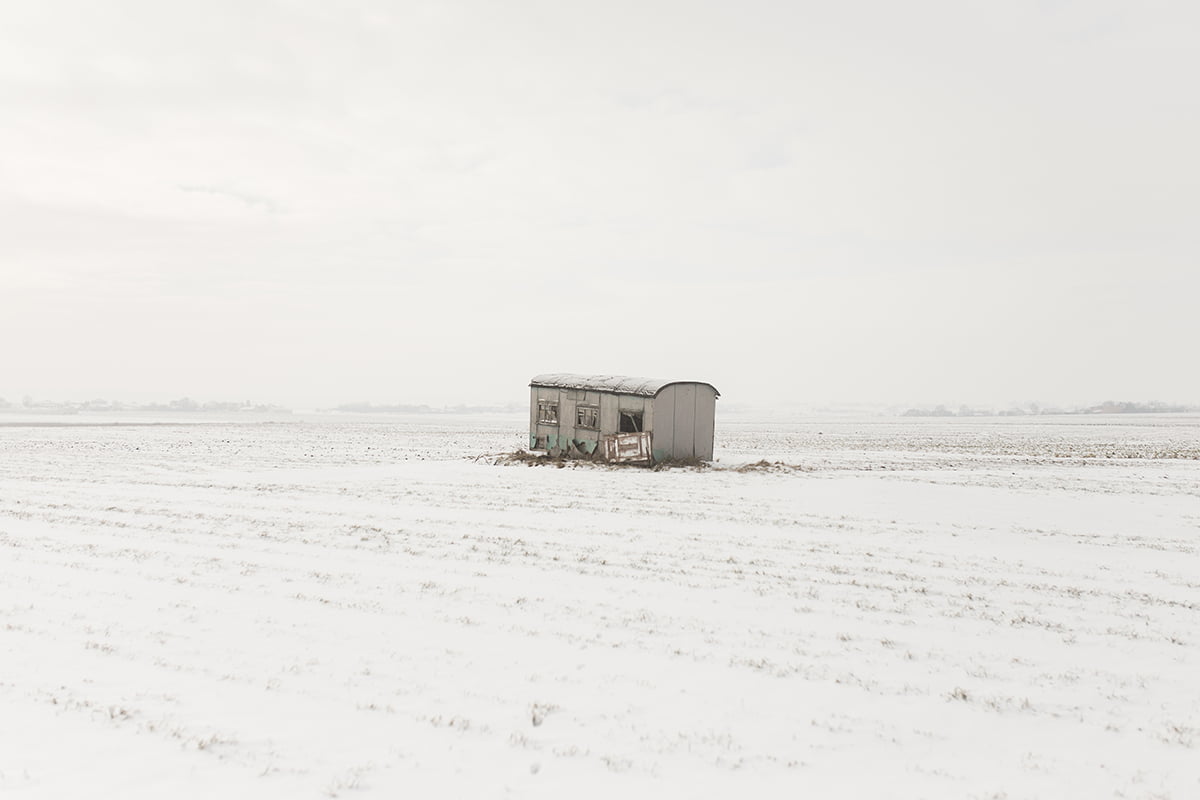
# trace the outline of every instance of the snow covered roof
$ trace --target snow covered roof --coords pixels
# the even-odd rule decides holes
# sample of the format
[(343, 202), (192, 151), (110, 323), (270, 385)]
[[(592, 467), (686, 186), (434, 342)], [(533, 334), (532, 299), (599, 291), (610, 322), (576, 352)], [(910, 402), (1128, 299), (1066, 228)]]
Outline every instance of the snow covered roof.
[(608, 375), (585, 375), (565, 373), (551, 373), (534, 376), (530, 382), (531, 386), (597, 391), (652, 397), (668, 385), (683, 383), (697, 383), (708, 386), (720, 397), (719, 391), (713, 386), (705, 382), (655, 379), (648, 378)]

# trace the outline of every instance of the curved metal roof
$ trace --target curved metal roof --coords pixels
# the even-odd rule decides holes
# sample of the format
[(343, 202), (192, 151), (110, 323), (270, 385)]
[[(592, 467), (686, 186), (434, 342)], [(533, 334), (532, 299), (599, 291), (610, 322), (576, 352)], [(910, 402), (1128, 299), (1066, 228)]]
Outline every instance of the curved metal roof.
[(721, 394), (712, 384), (698, 381), (670, 380), (608, 375), (585, 375), (565, 373), (549, 373), (535, 376), (530, 380), (530, 386), (596, 391), (652, 397), (668, 385), (688, 383), (694, 383), (711, 387), (718, 398)]

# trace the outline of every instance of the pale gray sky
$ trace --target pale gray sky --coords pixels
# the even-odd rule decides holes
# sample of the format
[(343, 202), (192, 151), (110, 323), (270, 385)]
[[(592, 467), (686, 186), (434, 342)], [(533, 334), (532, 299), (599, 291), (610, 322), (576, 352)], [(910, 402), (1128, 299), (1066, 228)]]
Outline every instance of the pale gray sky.
[(1119, 398), (1200, 402), (1200, 372), (1192, 364), (1200, 332), (1200, 91), (1200, 5), (1190, 2), (444, 2), (0, 2), (0, 396), (147, 400), (186, 396), (317, 405), (343, 401), (466, 403), (520, 400), (534, 372), (607, 372), (710, 380), (734, 402), (1096, 400)]

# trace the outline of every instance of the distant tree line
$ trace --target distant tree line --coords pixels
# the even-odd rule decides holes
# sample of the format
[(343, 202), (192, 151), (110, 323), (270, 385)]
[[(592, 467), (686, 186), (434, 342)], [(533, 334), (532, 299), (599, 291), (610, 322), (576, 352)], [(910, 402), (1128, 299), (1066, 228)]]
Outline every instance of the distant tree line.
[[(272, 404), (257, 404), (250, 401), (209, 401), (201, 402), (185, 397), (163, 403), (135, 403), (97, 399), (80, 402), (37, 400), (25, 395), (21, 405), (22, 410), (34, 412), (60, 414), (71, 414), (83, 412), (188, 412), (196, 413), (219, 412), (290, 413), (290, 409)], [(9, 409), (15, 406), (0, 397), (0, 409)]]
[(953, 411), (942, 404), (931, 408), (908, 408), (900, 416), (909, 417), (961, 417), (994, 416), (1059, 415), (1180, 413), (1200, 412), (1200, 406), (1190, 406), (1153, 401), (1145, 402), (1121, 401), (1106, 401), (1099, 404), (1078, 408), (1043, 407), (1034, 402), (1023, 407), (1016, 406), (1001, 410), (971, 408), (964, 405)]
[(407, 404), (377, 405), (367, 402), (358, 402), (339, 405), (329, 410), (346, 413), (399, 413), (412, 414), (453, 413), (457, 414), (478, 413), (508, 413), (527, 410), (524, 404), (512, 404), (488, 406), (478, 406), (460, 405), (435, 408), (426, 404), (414, 405)]

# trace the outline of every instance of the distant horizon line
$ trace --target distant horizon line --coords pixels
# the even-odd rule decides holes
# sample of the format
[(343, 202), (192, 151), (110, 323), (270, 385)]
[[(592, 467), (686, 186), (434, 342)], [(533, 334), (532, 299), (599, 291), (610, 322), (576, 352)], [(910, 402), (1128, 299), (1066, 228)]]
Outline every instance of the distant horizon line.
[[(16, 404), (0, 396), (0, 413), (70, 415), (81, 413), (222, 413), (275, 414), (314, 413), (369, 414), (427, 414), (524, 413), (528, 407), (527, 401), (483, 403), (381, 403), (358, 401), (335, 404), (293, 404), (245, 401), (199, 401), (187, 396), (167, 401), (128, 401), (101, 399), (82, 401), (37, 400), (27, 394)], [(916, 418), (1045, 416), (1058, 415), (1199, 413), (1200, 405), (1156, 400), (1105, 400), (1091, 403), (1055, 403), (1036, 401), (997, 403), (918, 403), (871, 401), (834, 401), (803, 403), (755, 404), (725, 401), (720, 405), (725, 414), (788, 412), (801, 416), (827, 414), (866, 413), (882, 416)]]

